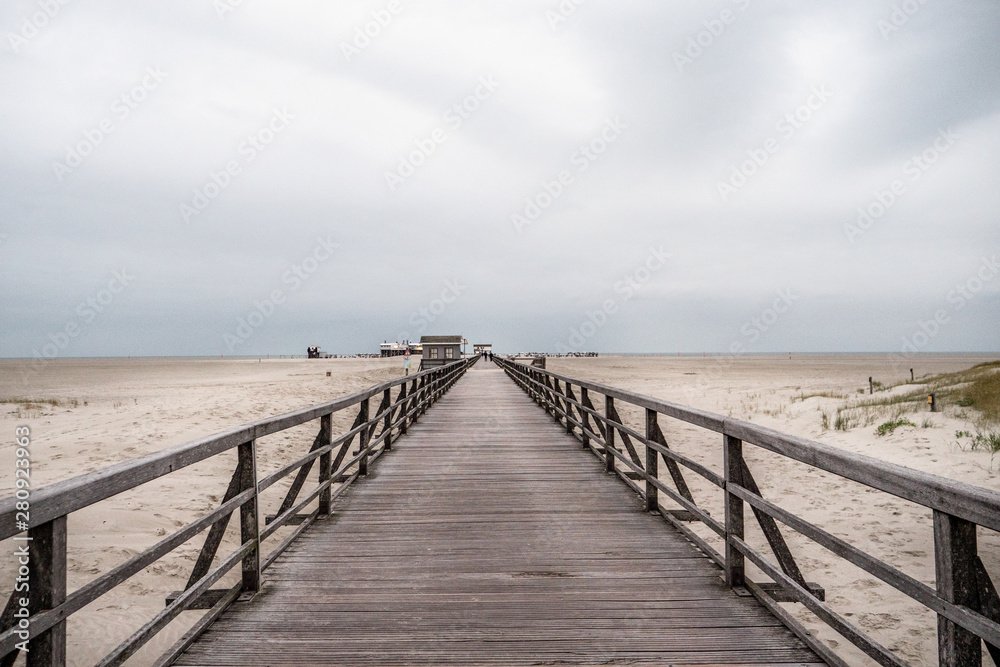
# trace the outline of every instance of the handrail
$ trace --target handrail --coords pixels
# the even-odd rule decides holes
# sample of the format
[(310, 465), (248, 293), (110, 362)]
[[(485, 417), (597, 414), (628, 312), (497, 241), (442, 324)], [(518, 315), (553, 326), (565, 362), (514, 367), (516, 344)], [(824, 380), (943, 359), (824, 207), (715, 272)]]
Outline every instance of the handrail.
[[(160, 613), (98, 663), (101, 667), (122, 664), (183, 610), (208, 608), (212, 610), (156, 663), (168, 666), (232, 601), (259, 591), (262, 573), (317, 516), (330, 513), (330, 505), (356, 478), (367, 474), (368, 464), (390, 450), (395, 437), (399, 437), (479, 359), (474, 357), (388, 381), (340, 398), (247, 424), (44, 487), (31, 493), (26, 537), (15, 537), (25, 531), (25, 523), (19, 523), (17, 498), (0, 499), (0, 540), (13, 538), (27, 543), (31, 590), (27, 618), (14, 618), (24, 593), (15, 590), (0, 617), (0, 667), (11, 666), (25, 642), (34, 664), (66, 665), (66, 619), (206, 529), (210, 530), (188, 585)], [(234, 448), (238, 449), (238, 463), (220, 507), (181, 529), (67, 596), (67, 518), (69, 514)], [(310, 452), (262, 479), (258, 474), (256, 462), (257, 439), (319, 419), (322, 425)], [(296, 476), (275, 519), (261, 529), (257, 500), (263, 491), (294, 472)], [(318, 499), (318, 507), (272, 551), (264, 557), (259, 545)], [(239, 509), (241, 544), (213, 568), (229, 519)], [(355, 405), (360, 408), (353, 427), (336, 438), (333, 433), (332, 415)], [(243, 580), (233, 590), (209, 591), (209, 587), (242, 562)], [(309, 472), (319, 462), (318, 485), (298, 499)], [(359, 451), (348, 458), (347, 453), (355, 437), (360, 437)], [(382, 396), (380, 406), (369, 416), (370, 398)], [(400, 392), (394, 401), (391, 391), (398, 387)]]
[[(645, 497), (647, 510), (660, 513), (724, 569), (730, 587), (754, 595), (831, 665), (847, 664), (806, 630), (775, 602), (801, 602), (831, 627), (882, 665), (907, 664), (825, 604), (825, 590), (806, 582), (775, 521), (779, 522), (902, 592), (939, 615), (939, 664), (951, 666), (980, 664), (982, 639), (996, 663), (1000, 664), (1000, 598), (977, 553), (976, 526), (1000, 531), (1000, 493), (839, 449), (743, 421), (496, 357), (495, 361), (524, 391), (605, 463), (607, 471), (617, 473), (633, 490)], [(937, 583), (935, 589), (764, 499), (743, 457), (742, 444), (746, 443), (921, 505), (933, 511)], [(722, 434), (725, 474), (719, 475), (669, 448), (656, 419), (660, 414)], [(726, 517), (723, 525), (698, 507), (684, 482), (681, 466), (722, 487)], [(681, 523), (678, 511), (662, 509), (657, 498), (660, 491), (685, 508), (684, 520), (699, 520), (725, 540), (725, 556), (718, 553), (708, 543)], [(744, 505), (750, 505), (778, 564), (774, 564), (744, 541)], [(615, 408), (616, 399), (646, 410), (646, 434), (624, 425)], [(745, 562), (748, 558), (776, 583), (759, 585), (745, 578)], [(657, 453), (667, 465), (676, 488), (671, 488), (658, 478)], [(590, 391), (605, 396), (604, 413), (592, 404)], [(632, 442), (645, 446), (645, 462), (640, 460)], [(628, 453), (617, 448), (616, 437), (620, 437)], [(579, 401), (571, 388), (580, 389)], [(598, 433), (589, 424), (592, 417)]]

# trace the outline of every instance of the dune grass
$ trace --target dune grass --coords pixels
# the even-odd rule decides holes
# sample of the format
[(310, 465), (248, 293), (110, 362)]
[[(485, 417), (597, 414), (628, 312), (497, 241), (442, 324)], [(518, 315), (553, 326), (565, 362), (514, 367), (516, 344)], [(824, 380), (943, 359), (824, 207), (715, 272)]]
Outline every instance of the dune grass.
[(1000, 421), (1000, 372), (992, 372), (978, 377), (965, 387), (959, 398), (958, 405), (972, 407), (979, 411), (985, 420), (996, 423)]
[(876, 434), (881, 437), (892, 434), (895, 430), (904, 426), (916, 427), (917, 425), (905, 418), (897, 418), (892, 420), (885, 422), (877, 427)]
[(838, 408), (834, 421), (836, 430), (846, 431), (859, 426), (869, 426), (886, 419), (892, 420), (901, 418), (907, 414), (919, 412), (927, 409), (927, 396), (933, 393), (941, 410), (950, 405), (973, 408), (980, 412), (983, 420), (994, 423), (1000, 421), (1000, 360), (976, 365), (963, 371), (927, 376), (913, 382), (907, 381), (886, 387), (916, 386), (913, 390), (889, 395), (875, 395), (857, 399)]

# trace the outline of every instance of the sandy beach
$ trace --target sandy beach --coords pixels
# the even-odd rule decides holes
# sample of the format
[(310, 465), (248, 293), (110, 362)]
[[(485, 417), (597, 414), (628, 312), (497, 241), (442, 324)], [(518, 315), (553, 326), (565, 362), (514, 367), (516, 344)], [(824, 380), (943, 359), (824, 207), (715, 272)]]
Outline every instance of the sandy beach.
[[(237, 360), (169, 359), (74, 359), (51, 361), (35, 373), (29, 361), (0, 360), (0, 399), (36, 398), (28, 409), (17, 403), (0, 404), (0, 414), (12, 437), (16, 426), (27, 425), (32, 429), (33, 483), (36, 488), (243, 424), (335, 398), (404, 374), (401, 359)], [(72, 514), (69, 521), (69, 591), (74, 590), (218, 506), (235, 467), (235, 452), (228, 452)], [(69, 665), (92, 665), (164, 608), (165, 594), (184, 588), (204, 539), (204, 533), (71, 617), (68, 623)], [(258, 471), (262, 476), (307, 453), (318, 430), (318, 421), (258, 441)], [(127, 664), (150, 665), (204, 612), (185, 612)], [(291, 481), (289, 477), (261, 497), (261, 513), (274, 513)], [(238, 521), (231, 521), (219, 555), (228, 555), (238, 543)], [(0, 578), (4, 590), (12, 590), (13, 559), (1, 559)], [(0, 448), (0, 466), (13, 471), (14, 448)], [(347, 431), (355, 413), (334, 416), (335, 432)], [(4, 496), (12, 493), (14, 476), (6, 473), (0, 480)], [(272, 549), (290, 529), (282, 529), (264, 548)], [(215, 587), (234, 584), (238, 568)]]
[[(909, 379), (909, 366), (913, 366), (916, 377), (962, 370), (997, 357), (969, 355), (931, 355), (918, 357), (903, 368), (890, 357), (869, 355), (787, 356), (730, 357), (637, 357), (559, 358), (547, 360), (549, 370), (599, 382), (760, 424), (780, 431), (949, 478), (1000, 491), (1000, 455), (970, 449), (967, 438), (956, 438), (956, 431), (974, 431), (975, 414), (956, 405), (942, 405), (942, 412), (907, 415), (917, 427), (904, 427), (887, 436), (876, 436), (876, 425), (858, 426), (846, 431), (823, 427), (822, 416), (852, 401), (867, 398), (869, 376), (887, 385)], [(934, 550), (930, 510), (746, 445), (743, 452), (765, 498), (934, 587)], [(936, 617), (922, 606), (785, 527), (784, 534), (807, 580), (825, 587), (828, 604), (912, 665), (937, 665)], [(663, 417), (660, 423), (671, 447), (722, 474), (721, 436)], [(876, 664), (798, 604), (783, 605), (853, 665)], [(684, 475), (699, 505), (721, 519), (723, 515), (722, 493), (693, 473)], [(995, 581), (1000, 579), (1000, 535), (979, 529), (979, 553)], [(770, 553), (762, 534), (747, 510), (748, 541), (764, 553)], [(701, 524), (688, 524), (721, 552), (723, 542)], [(621, 409), (624, 420), (637, 429), (642, 423), (638, 412)], [(747, 564), (751, 579), (768, 580)], [(893, 411), (887, 410), (875, 423), (888, 420)]]
[[(34, 488), (267, 416), (324, 401), (403, 374), (401, 359), (286, 360), (94, 359), (52, 361), (33, 373), (27, 361), (0, 361), (0, 415), (10, 434), (20, 424), (32, 427)], [(548, 369), (735, 417), (942, 476), (1000, 491), (1000, 459), (962, 444), (955, 431), (970, 430), (975, 416), (955, 405), (942, 405), (943, 412), (911, 415), (914, 424), (879, 437), (871, 424), (840, 431), (822, 420), (867, 391), (869, 375), (886, 385), (908, 379), (909, 371), (880, 356), (791, 356), (762, 357), (650, 357), (550, 358)], [(747, 446), (745, 455), (765, 497), (933, 586), (933, 546), (929, 511)], [(69, 584), (72, 591), (217, 506), (236, 462), (231, 452), (73, 514), (69, 524)], [(824, 585), (831, 605), (914, 665), (936, 665), (936, 618), (885, 585), (786, 529), (786, 536), (808, 580)], [(203, 539), (201, 535), (69, 620), (70, 665), (92, 664), (163, 608), (165, 594), (183, 588)], [(721, 472), (721, 443), (717, 435), (664, 418), (660, 423), (673, 448)], [(311, 425), (261, 440), (258, 464), (262, 475), (306, 452), (317, 430)], [(917, 376), (957, 371), (996, 357), (953, 355), (919, 357), (912, 362)], [(864, 657), (798, 605), (786, 606), (852, 664), (869, 664)], [(186, 613), (128, 664), (148, 665), (194, 621), (196, 613)], [(721, 518), (721, 493), (691, 473), (685, 476), (699, 504)], [(995, 579), (1000, 571), (1000, 542), (995, 534), (980, 534), (980, 553)], [(9, 590), (14, 573), (10, 558), (0, 561), (0, 583)], [(265, 514), (277, 507), (287, 482), (263, 498)], [(12, 471), (13, 448), (0, 449), (0, 465)], [(764, 547), (764, 539), (748, 517), (750, 543)], [(345, 431), (354, 413), (336, 416), (335, 427)], [(13, 476), (2, 475), (0, 489), (7, 495), (13, 487)], [(638, 413), (620, 408), (624, 419), (638, 427)], [(220, 554), (237, 544), (233, 525)]]

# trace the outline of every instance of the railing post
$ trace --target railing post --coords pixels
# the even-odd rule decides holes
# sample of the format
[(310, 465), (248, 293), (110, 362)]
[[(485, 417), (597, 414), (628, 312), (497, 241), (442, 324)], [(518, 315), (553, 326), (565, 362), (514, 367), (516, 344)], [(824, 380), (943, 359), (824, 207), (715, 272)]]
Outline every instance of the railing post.
[(261, 581), (260, 570), (260, 547), (258, 513), (258, 495), (256, 491), (257, 478), (255, 453), (256, 447), (256, 440), (239, 445), (238, 450), (240, 469), (240, 493), (251, 488), (255, 491), (252, 497), (240, 506), (241, 534), (241, 543), (254, 542), (256, 547), (242, 559), (242, 589), (243, 595), (254, 594), (260, 590)]
[[(416, 415), (415, 411), (418, 404), (417, 393), (418, 393), (419, 381), (416, 379), (412, 379), (407, 398), (406, 407), (407, 421), (403, 423), (413, 424), (416, 420)], [(408, 415), (412, 410), (414, 415)]]
[[(949, 602), (978, 610), (979, 600), (976, 582), (977, 537), (976, 524), (934, 509), (933, 517), (935, 549), (936, 590), (939, 596)], [(981, 641), (979, 637), (940, 615), (938, 621), (939, 666), (954, 667), (970, 665), (980, 665), (982, 661)]]
[(392, 435), (392, 424), (391, 419), (392, 413), (391, 402), (392, 404), (391, 392), (391, 388), (387, 388), (384, 392), (383, 397), (383, 402), (387, 405), (383, 428), (385, 433), (384, 446), (385, 451), (391, 451)]
[[(645, 471), (649, 478), (658, 479), (658, 452), (647, 444), (645, 448)], [(645, 482), (645, 491), (646, 511), (651, 512), (658, 512), (658, 489), (648, 478)], [(658, 430), (658, 413), (654, 410), (646, 408), (646, 441), (653, 441)]]
[(370, 398), (366, 398), (360, 402), (360, 420), (364, 425), (360, 433), (360, 445), (359, 449), (361, 454), (359, 461), (359, 474), (365, 477), (368, 473), (368, 453), (367, 449), (371, 434), (371, 425), (368, 423), (369, 419), (369, 408)]
[[(55, 607), (66, 600), (67, 586), (67, 519), (65, 515), (30, 529), (28, 534), (29, 570), (29, 611), (32, 615)], [(31, 637), (28, 645), (27, 662), (28, 667), (63, 667), (66, 662), (66, 624), (64, 620), (38, 636)]]
[(565, 409), (565, 422), (566, 432), (572, 434), (574, 428), (571, 416), (572, 405), (570, 402), (570, 397), (572, 393), (571, 385), (567, 380), (564, 385), (565, 387), (564, 397), (563, 401)]
[(611, 473), (615, 473), (615, 459), (613, 454), (614, 450), (615, 430), (612, 424), (611, 416), (614, 412), (614, 399), (609, 396), (605, 396), (605, 419), (606, 431), (604, 447), (606, 472)]
[(418, 402), (417, 415), (419, 416), (423, 415), (426, 411), (429, 389), (429, 380), (431, 376), (430, 374), (421, 378)]
[(726, 576), (727, 584), (731, 587), (743, 587), (745, 583), (745, 564), (744, 555), (729, 541), (731, 537), (744, 538), (744, 501), (728, 491), (728, 484), (739, 485), (742, 480), (742, 441), (729, 435), (724, 435), (724, 473), (727, 487), (724, 491), (725, 502), (726, 546), (725, 552)]
[(405, 435), (407, 432), (407, 425), (408, 421), (407, 414), (407, 409), (409, 402), (407, 391), (407, 383), (404, 381), (401, 386), (399, 399), (400, 403), (401, 424), (400, 429), (400, 435)]
[(587, 433), (590, 429), (589, 413), (585, 409), (589, 402), (589, 392), (587, 388), (581, 387), (580, 393), (581, 395), (580, 402), (583, 407), (579, 410), (581, 417), (581, 421), (583, 425), (582, 432), (582, 445), (584, 449), (589, 449), (590, 438)]
[[(330, 479), (332, 475), (332, 451), (320, 456), (319, 463), (319, 483), (322, 484)], [(325, 490), (321, 491), (319, 498), (318, 511), (318, 515), (329, 515), (331, 512), (331, 501), (332, 489), (328, 486)], [(327, 434), (326, 442), (322, 446), (328, 446), (333, 442), (332, 421), (332, 414), (321, 416), (321, 431)]]

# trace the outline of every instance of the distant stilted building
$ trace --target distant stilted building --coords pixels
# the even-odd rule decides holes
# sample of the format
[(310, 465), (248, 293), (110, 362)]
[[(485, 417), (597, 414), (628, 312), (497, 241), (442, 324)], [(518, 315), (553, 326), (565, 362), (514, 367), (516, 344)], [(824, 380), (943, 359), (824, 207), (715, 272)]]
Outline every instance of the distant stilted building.
[(407, 343), (394, 342), (394, 343), (383, 342), (380, 346), (380, 357), (391, 357), (404, 355), (410, 347)]

